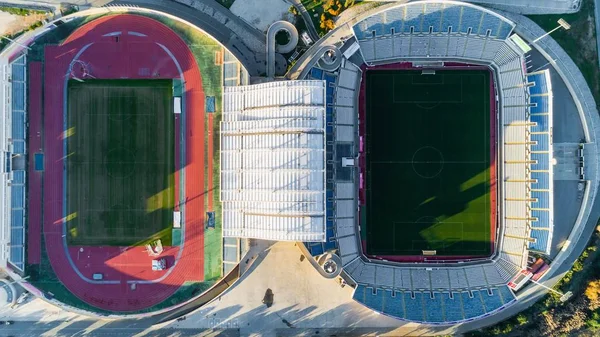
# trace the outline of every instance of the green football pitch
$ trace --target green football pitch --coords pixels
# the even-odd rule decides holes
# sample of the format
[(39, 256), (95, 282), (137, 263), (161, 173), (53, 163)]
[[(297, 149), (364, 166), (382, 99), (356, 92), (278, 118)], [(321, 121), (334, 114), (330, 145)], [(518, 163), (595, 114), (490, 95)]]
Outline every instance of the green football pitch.
[(68, 85), (66, 130), (64, 135), (66, 143), (66, 192), (68, 243), (72, 245), (105, 246), (129, 246), (142, 245), (153, 239), (160, 238), (165, 246), (171, 245), (175, 186), (174, 181), (174, 116), (172, 106), (173, 80), (87, 80), (83, 83), (71, 80)]
[(459, 70), (437, 71), (432, 75), (422, 75), (421, 70), (373, 70), (366, 73), (367, 162), (366, 248), (369, 255), (422, 255), (424, 250), (436, 250), (436, 255), (453, 256), (482, 256), (491, 254), (490, 156), (490, 73), (484, 70)]

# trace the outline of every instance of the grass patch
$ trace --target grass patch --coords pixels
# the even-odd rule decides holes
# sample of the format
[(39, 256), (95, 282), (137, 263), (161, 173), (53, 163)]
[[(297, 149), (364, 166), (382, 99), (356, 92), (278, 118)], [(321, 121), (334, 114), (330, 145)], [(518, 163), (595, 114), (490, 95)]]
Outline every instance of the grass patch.
[(566, 52), (571, 57), (582, 73), (591, 90), (596, 102), (600, 102), (600, 73), (597, 48), (596, 43), (596, 33), (594, 11), (594, 0), (584, 0), (580, 11), (572, 14), (550, 15), (533, 15), (527, 16), (545, 30), (548, 31), (558, 26), (557, 22), (559, 18), (565, 19), (571, 26), (570, 30), (560, 29), (552, 33), (552, 37)]
[(134, 246), (143, 245), (151, 238), (160, 238), (164, 246), (170, 246), (175, 187), (174, 182), (174, 116), (171, 109), (173, 81), (169, 80), (88, 80), (82, 83), (73, 80), (69, 82), (67, 102), (67, 129), (65, 133), (67, 149), (67, 219), (68, 241), (70, 245), (107, 246)]
[(38, 10), (29, 9), (25, 8), (13, 7), (0, 7), (0, 11), (20, 16), (27, 16), (33, 14), (44, 14), (48, 13), (48, 11)]
[(470, 255), (485, 256), (490, 254), (490, 132), (489, 71), (436, 71), (436, 75), (421, 75), (421, 71), (367, 71), (367, 136), (367, 253), (374, 255), (421, 255), (423, 250), (436, 250), (438, 255)]

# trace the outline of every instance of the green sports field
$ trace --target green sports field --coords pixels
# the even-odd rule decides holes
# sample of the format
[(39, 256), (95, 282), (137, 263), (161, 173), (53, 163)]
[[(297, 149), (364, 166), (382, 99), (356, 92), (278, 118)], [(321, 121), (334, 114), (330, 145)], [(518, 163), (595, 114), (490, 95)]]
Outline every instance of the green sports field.
[(171, 233), (174, 203), (174, 116), (172, 107), (173, 85), (172, 80), (87, 80), (83, 83), (72, 80), (68, 84), (67, 111), (67, 122), (65, 136), (67, 149), (66, 194), (68, 243), (72, 245), (107, 246), (125, 246), (142, 245), (155, 238), (160, 238), (165, 246), (171, 245), (172, 239)]
[(436, 255), (453, 256), (482, 256), (491, 254), (490, 215), (490, 76), (486, 70), (464, 70), (436, 71), (435, 75), (422, 75), (421, 70), (373, 70), (366, 73), (367, 159), (366, 249), (369, 255), (422, 255), (424, 250), (436, 250)]

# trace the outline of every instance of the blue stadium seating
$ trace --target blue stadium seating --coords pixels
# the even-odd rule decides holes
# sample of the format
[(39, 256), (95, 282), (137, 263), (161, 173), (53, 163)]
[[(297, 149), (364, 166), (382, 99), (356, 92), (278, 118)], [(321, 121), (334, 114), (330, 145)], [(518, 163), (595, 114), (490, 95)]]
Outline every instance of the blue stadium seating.
[[(26, 175), (25, 171), (13, 171), (13, 183), (10, 188), (11, 198), (11, 220), (10, 224), (11, 230), (11, 246), (9, 260), (11, 263), (22, 270), (24, 266), (25, 244), (25, 231), (24, 224), (26, 192), (24, 183)], [(12, 123), (11, 127), (12, 131), (12, 152), (18, 154), (24, 154), (26, 150), (25, 143), (26, 121), (25, 108), (26, 90), (25, 55), (22, 55), (11, 64), (12, 94)]]
[(444, 10), (444, 14), (442, 20), (441, 32), (447, 32), (450, 26), (453, 32), (459, 32), (459, 26), (461, 14), (461, 6), (449, 5)]
[(549, 208), (550, 206), (549, 201), (549, 197), (548, 192), (536, 191), (532, 191), (531, 193), (531, 197), (537, 199), (536, 201), (532, 202), (532, 208)]
[(547, 115), (530, 115), (530, 121), (538, 124), (532, 125), (530, 129), (531, 132), (547, 132), (548, 130), (549, 122), (548, 124), (549, 116)]
[(491, 312), (503, 306), (503, 302), (501, 297), (497, 289), (492, 289), (492, 295), (489, 295), (488, 291), (486, 290), (480, 290), (480, 295), (483, 300), (486, 312)]
[(478, 34), (482, 16), (483, 12), (475, 8), (468, 6), (463, 6), (462, 19), (460, 28), (460, 32), (465, 34), (468, 33), (468, 29), (471, 28), (471, 33), (475, 35)]
[(25, 81), (25, 67), (23, 64), (19, 64), (16, 62), (11, 65), (11, 71), (12, 73), (11, 78), (13, 83), (16, 82), (21, 82)]
[(403, 292), (403, 297), (405, 305), (406, 313), (406, 318), (413, 321), (417, 321), (421, 322), (424, 321), (423, 304), (423, 294), (420, 292), (414, 292), (415, 298), (411, 298), (411, 292)]
[(404, 311), (403, 300), (402, 293), (398, 293), (394, 297), (392, 291), (386, 289), (385, 294), (383, 312), (388, 315), (398, 318), (405, 318)]
[(538, 221), (534, 221), (532, 225), (534, 226), (532, 227), (543, 228), (549, 228), (549, 212), (545, 210), (538, 210), (534, 209), (533, 211), (532, 209), (532, 216), (538, 219)]
[(433, 293), (433, 298), (428, 294), (424, 294), (423, 299), (424, 297), (424, 305), (426, 313), (426, 322), (444, 322), (443, 312), (443, 308), (442, 295), (439, 293)]
[(463, 307), (465, 315), (465, 318), (472, 318), (480, 316), (484, 314), (485, 312), (481, 298), (478, 291), (474, 291), (473, 294), (475, 296), (471, 297), (469, 296), (469, 292), (461, 292), (461, 298), (463, 303)]
[(379, 312), (383, 312), (383, 303), (385, 295), (385, 291), (384, 291), (380, 289), (376, 292), (376, 294), (373, 293), (373, 288), (366, 288), (365, 295), (365, 305)]
[(11, 207), (14, 208), (22, 208), (24, 207), (25, 199), (25, 186), (23, 185), (14, 185), (12, 186), (11, 187)]
[(23, 248), (18, 246), (18, 244), (15, 244), (11, 246), (10, 251), (10, 262), (22, 270), (23, 270), (24, 266), (24, 252)]
[(498, 36), (500, 25), (501, 27), (502, 20), (501, 20), (497, 17), (496, 16), (489, 13), (485, 13), (481, 22), (481, 26), (479, 31), (479, 35), (487, 35), (488, 29), (490, 32), (489, 37), (494, 37)]
[(377, 289), (374, 295), (373, 288), (358, 284), (354, 294), (353, 299), (374, 310), (399, 319), (404, 319), (417, 322), (424, 322), (433, 324), (464, 321), (466, 319), (472, 319), (497, 310), (513, 302), (515, 298), (511, 291), (505, 286), (490, 289), (489, 293), (487, 289), (472, 290), (472, 298), (468, 291), (458, 292), (453, 292), (453, 299), (448, 292), (435, 292), (432, 299), (430, 292), (414, 292), (414, 299), (409, 291), (396, 291), (395, 297), (392, 290)]
[(549, 236), (550, 234), (548, 230), (542, 229), (541, 230), (537, 229), (532, 229), (530, 233), (531, 238), (535, 238), (535, 242), (531, 242), (530, 244), (530, 248), (533, 249), (540, 251), (546, 251), (546, 247), (548, 246), (549, 242)]
[(449, 294), (445, 294), (443, 299), (445, 306), (445, 317), (446, 321), (451, 322), (460, 321), (464, 319), (461, 298), (460, 293), (454, 292), (451, 299)]
[(531, 147), (532, 152), (533, 151), (548, 151), (549, 149), (550, 141), (550, 137), (549, 133), (540, 133), (536, 134), (531, 134), (531, 140), (537, 143), (533, 145)]
[(12, 152), (16, 154), (24, 154), (25, 152), (25, 141), (13, 140), (13, 150)]
[(530, 107), (530, 112), (533, 113), (548, 113), (550, 108), (549, 106), (550, 102), (548, 96), (531, 96), (530, 99), (530, 103), (535, 105)]
[(531, 153), (531, 159), (537, 162), (531, 165), (532, 170), (548, 170), (550, 165), (549, 161), (549, 157), (548, 153), (539, 153), (533, 152), (535, 153)]
[(12, 172), (13, 174), (13, 184), (24, 184), (25, 182), (25, 171), (23, 170), (16, 170)]
[(404, 33), (409, 33), (412, 26), (413, 32), (417, 33), (422, 31), (422, 25), (421, 25), (423, 14), (423, 9), (421, 4), (418, 5), (406, 6), (406, 15), (404, 25), (404, 30), (403, 28)]
[(432, 32), (435, 33), (441, 32), (441, 23), (443, 4), (441, 3), (426, 3), (425, 5), (426, 9), (423, 18), (422, 30), (427, 33), (432, 26)]
[(508, 287), (504, 286), (499, 288), (499, 291), (505, 305), (515, 300), (515, 297), (511, 290)]
[(356, 288), (353, 295), (353, 299), (359, 302), (364, 304), (365, 302), (365, 297), (366, 287), (362, 285), (358, 284)]
[(314, 79), (320, 80), (323, 79), (323, 75), (324, 71), (323, 70), (319, 68), (313, 67), (310, 72), (310, 76)]
[(531, 184), (532, 192), (532, 197), (539, 199), (531, 203), (533, 217), (538, 218), (531, 223), (532, 229), (531, 236), (536, 241), (529, 244), (529, 248), (549, 254), (552, 234), (551, 214), (549, 210), (552, 205), (551, 185), (552, 181), (551, 172), (552, 167), (551, 160), (552, 153), (550, 133), (552, 113), (552, 108), (551, 104), (552, 98), (550, 79), (548, 70), (527, 75), (528, 86), (530, 106), (530, 121), (537, 124), (530, 127), (531, 134), (530, 139), (536, 143), (531, 146), (531, 159), (535, 161), (531, 166), (531, 178), (536, 181)]
[(531, 186), (534, 189), (548, 189), (550, 188), (549, 184), (550, 184), (549, 178), (550, 178), (547, 172), (543, 172), (533, 171), (531, 173), (531, 178), (536, 180), (536, 182), (532, 183)]
[(446, 33), (451, 26), (453, 32), (466, 34), (470, 29), (472, 35), (487, 36), (489, 31), (490, 38), (507, 39), (513, 29), (513, 24), (502, 19), (498, 16), (491, 14), (469, 5), (460, 5), (451, 3), (435, 2), (424, 3), (420, 2), (416, 2), (389, 9), (384, 12), (373, 15), (353, 26), (354, 33), (359, 41), (391, 34), (393, 29), (394, 34), (408, 34), (412, 32), (416, 34), (429, 33), (431, 26), (433, 33)]
[(13, 116), (12, 125), (12, 137), (18, 139), (24, 139), (25, 137), (25, 116), (24, 112), (21, 111), (17, 112), (13, 111), (12, 116)]
[(395, 8), (389, 10), (384, 13), (386, 19), (385, 20), (386, 24), (384, 30), (386, 34), (391, 34), (393, 28), (394, 33), (399, 33), (403, 31), (404, 15), (404, 7), (399, 8)]
[(498, 38), (501, 39), (507, 39), (510, 35), (514, 28), (512, 25), (507, 22), (502, 21), (499, 31)]
[(535, 85), (528, 87), (530, 94), (535, 95), (540, 94), (544, 94), (548, 92), (548, 89), (545, 77), (543, 73), (537, 73), (539, 74), (528, 75), (527, 78), (528, 83), (531, 83)]

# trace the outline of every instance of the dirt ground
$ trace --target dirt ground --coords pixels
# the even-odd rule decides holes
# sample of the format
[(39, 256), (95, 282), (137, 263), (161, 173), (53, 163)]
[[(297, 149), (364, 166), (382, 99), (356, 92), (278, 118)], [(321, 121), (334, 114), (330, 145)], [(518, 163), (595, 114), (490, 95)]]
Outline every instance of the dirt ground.
[(27, 16), (21, 16), (15, 15), (0, 11), (0, 34), (5, 35), (11, 35), (22, 30), (27, 28), (36, 22), (46, 18), (49, 14), (31, 14)]

